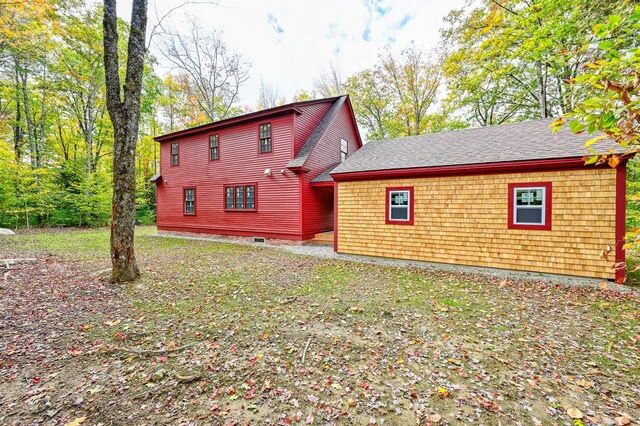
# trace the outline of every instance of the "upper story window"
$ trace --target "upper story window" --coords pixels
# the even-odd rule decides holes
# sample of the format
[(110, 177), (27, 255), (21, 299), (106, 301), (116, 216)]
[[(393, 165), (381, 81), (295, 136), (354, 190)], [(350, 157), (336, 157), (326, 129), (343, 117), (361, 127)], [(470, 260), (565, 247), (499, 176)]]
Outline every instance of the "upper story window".
[(219, 158), (219, 138), (218, 134), (209, 135), (210, 160), (218, 160)]
[(184, 215), (195, 215), (195, 188), (184, 188)]
[(225, 210), (231, 210), (254, 211), (256, 210), (256, 184), (249, 184), (247, 185), (233, 185), (225, 186)]
[(342, 139), (341, 140), (341, 162), (343, 162), (346, 160), (348, 152), (348, 143), (346, 140)]
[(509, 184), (509, 191), (508, 228), (513, 229), (530, 229), (551, 230), (551, 182), (538, 182), (536, 183), (517, 183)]
[(179, 147), (178, 142), (172, 142), (171, 145), (171, 166), (175, 166), (179, 165)]
[(267, 123), (259, 125), (259, 137), (260, 143), (259, 152), (264, 153), (271, 152), (272, 150), (271, 123)]
[(401, 187), (397, 188), (386, 188), (386, 224), (396, 224), (413, 225), (414, 219), (414, 199), (413, 195), (414, 189), (413, 187)]

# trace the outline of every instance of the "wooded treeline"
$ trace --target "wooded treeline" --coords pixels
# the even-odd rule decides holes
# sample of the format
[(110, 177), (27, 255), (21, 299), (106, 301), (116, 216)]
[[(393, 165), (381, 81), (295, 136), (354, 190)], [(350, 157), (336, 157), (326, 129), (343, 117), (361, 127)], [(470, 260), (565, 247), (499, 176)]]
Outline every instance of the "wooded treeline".
[[(438, 49), (427, 52), (412, 44), (395, 54), (393, 47), (381, 50), (376, 65), (347, 76), (341, 74), (339, 63), (327, 59), (327, 69), (319, 71), (312, 88), (302, 88), (293, 99), (285, 99), (270, 82), (262, 82), (258, 106), (241, 105), (242, 84), (250, 77), (250, 65), (224, 41), (221, 34), (207, 29), (195, 18), (190, 19), (187, 28), (164, 28), (161, 35), (156, 34), (151, 51), (174, 68), (168, 76), (157, 75), (157, 60), (151, 53), (147, 57), (143, 83), (140, 126), (136, 163), (138, 220), (142, 223), (154, 223), (155, 189), (147, 180), (157, 171), (158, 148), (151, 138), (167, 132), (297, 100), (350, 93), (358, 122), (367, 139), (400, 137), (471, 126), (488, 125), (567, 114), (593, 95), (589, 85), (575, 83), (587, 66), (600, 58), (603, 48), (592, 28), (612, 15), (627, 16), (634, 14), (633, 1), (485, 0), (448, 13)], [(45, 226), (97, 226), (107, 224), (111, 218), (113, 134), (106, 108), (103, 51), (102, 6), (91, 7), (79, 0), (36, 0), (0, 4), (0, 227)], [(128, 24), (119, 21), (120, 40), (127, 40)], [(620, 43), (638, 47), (638, 39), (631, 36)], [(126, 62), (126, 45), (118, 49), (122, 63)]]

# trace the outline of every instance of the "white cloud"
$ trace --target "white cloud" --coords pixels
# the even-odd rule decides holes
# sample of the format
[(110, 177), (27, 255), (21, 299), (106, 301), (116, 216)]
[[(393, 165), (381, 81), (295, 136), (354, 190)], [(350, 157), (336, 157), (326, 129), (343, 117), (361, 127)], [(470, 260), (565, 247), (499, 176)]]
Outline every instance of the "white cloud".
[[(241, 90), (242, 104), (255, 105), (258, 96), (261, 79), (276, 87), (290, 99), (297, 90), (310, 90), (315, 76), (332, 61), (337, 62), (345, 76), (374, 65), (380, 49), (391, 49), (398, 52), (413, 42), (427, 50), (437, 45), (443, 17), (453, 8), (462, 6), (464, 0), (439, 1), (435, 0), (324, 0), (320, 1), (282, 0), (222, 0), (216, 4), (190, 4), (169, 16), (165, 22), (176, 30), (186, 24), (185, 13), (197, 16), (204, 25), (222, 32), (223, 38), (229, 47), (238, 52), (251, 64), (250, 79)], [(159, 0), (154, 4), (150, 4), (149, 24), (155, 23), (155, 9), (160, 16), (175, 4), (168, 0)], [(119, 8), (123, 17), (129, 19), (130, 2), (123, 2)], [(159, 53), (152, 46), (152, 53), (159, 57)]]

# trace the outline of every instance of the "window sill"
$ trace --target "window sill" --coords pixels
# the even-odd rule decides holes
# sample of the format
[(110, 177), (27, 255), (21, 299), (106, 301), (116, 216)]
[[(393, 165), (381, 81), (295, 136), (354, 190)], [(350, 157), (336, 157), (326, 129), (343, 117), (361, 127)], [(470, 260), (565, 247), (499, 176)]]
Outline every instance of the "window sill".
[(414, 224), (413, 220), (402, 221), (394, 220), (388, 220), (387, 219), (386, 224), (393, 225), (414, 225)]
[(511, 223), (508, 225), (508, 229), (525, 230), (551, 230), (551, 224), (544, 224), (540, 225), (532, 224), (515, 224)]
[(223, 209), (224, 212), (256, 212), (259, 210), (255, 209)]
[(196, 216), (196, 213), (183, 213), (184, 216)]

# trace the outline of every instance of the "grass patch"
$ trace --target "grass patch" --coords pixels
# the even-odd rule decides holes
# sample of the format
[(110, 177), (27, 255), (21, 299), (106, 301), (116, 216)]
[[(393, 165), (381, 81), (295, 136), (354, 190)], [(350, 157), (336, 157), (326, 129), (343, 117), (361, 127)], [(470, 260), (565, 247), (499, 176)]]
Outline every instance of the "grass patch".
[[(566, 409), (588, 406), (598, 423), (606, 423), (612, 412), (636, 413), (640, 313), (639, 297), (593, 288), (571, 288), (560, 285), (509, 281), (468, 274), (330, 260), (295, 255), (276, 248), (154, 237), (154, 228), (144, 226), (136, 231), (136, 254), (143, 274), (137, 282), (118, 287), (96, 278), (95, 272), (109, 266), (108, 230), (35, 232), (4, 239), (0, 255), (16, 257), (35, 256), (48, 261), (11, 270), (0, 306), (5, 315), (0, 347), (11, 348), (0, 367), (0, 406), (15, 407), (0, 412), (0, 423), (11, 424), (17, 419), (38, 423), (41, 415), (22, 404), (26, 393), (46, 387), (50, 400), (63, 406), (59, 419), (62, 424), (84, 415), (94, 423), (127, 423), (144, 417), (151, 423), (302, 423), (312, 415), (315, 423), (367, 423), (373, 418), (391, 425), (424, 422), (436, 413), (450, 423), (510, 424), (517, 420), (527, 424), (533, 415), (545, 424), (570, 422)], [(64, 404), (68, 389), (78, 389), (83, 405)]]

